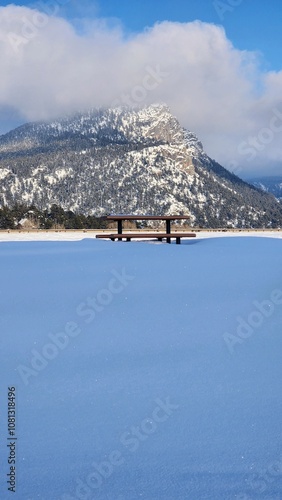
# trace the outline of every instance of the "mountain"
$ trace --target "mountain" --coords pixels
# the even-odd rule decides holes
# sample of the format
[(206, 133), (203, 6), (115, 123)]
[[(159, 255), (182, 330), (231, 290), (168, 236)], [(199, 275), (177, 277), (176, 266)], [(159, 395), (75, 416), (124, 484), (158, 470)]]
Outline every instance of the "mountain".
[(41, 209), (56, 203), (66, 209), (98, 216), (108, 213), (159, 214), (180, 213), (191, 213), (191, 225), (206, 227), (278, 227), (282, 225), (282, 207), (273, 196), (250, 185), (225, 169), (204, 152), (202, 144), (194, 134), (183, 128), (165, 105), (152, 105), (143, 109), (133, 110), (120, 108), (91, 110), (47, 123), (28, 123), (0, 137), (0, 204), (10, 206), (16, 203), (31, 203)]
[(269, 177), (260, 177), (249, 179), (248, 180), (249, 183), (262, 190), (269, 193), (273, 194), (277, 199), (282, 200), (282, 176), (271, 176)]

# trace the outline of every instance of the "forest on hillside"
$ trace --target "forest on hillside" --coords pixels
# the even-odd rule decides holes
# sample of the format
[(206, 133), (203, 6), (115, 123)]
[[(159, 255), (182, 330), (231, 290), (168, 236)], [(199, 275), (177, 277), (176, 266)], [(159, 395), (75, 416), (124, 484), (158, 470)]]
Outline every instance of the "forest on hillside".
[(69, 210), (65, 211), (61, 206), (54, 204), (48, 209), (42, 211), (33, 205), (17, 204), (10, 208), (6, 206), (0, 208), (0, 229), (100, 229), (107, 228), (107, 222), (101, 218), (94, 217), (94, 216), (75, 213)]

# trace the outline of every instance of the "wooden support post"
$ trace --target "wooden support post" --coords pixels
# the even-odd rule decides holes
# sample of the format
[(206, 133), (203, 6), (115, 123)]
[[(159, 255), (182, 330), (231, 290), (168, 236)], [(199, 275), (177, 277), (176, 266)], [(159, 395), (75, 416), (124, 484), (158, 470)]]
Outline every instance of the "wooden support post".
[(122, 220), (118, 220), (118, 234), (122, 234)]
[(181, 238), (180, 237), (176, 237), (176, 244), (180, 244), (181, 242)]
[[(169, 234), (171, 233), (171, 222), (168, 218), (166, 221), (166, 233)], [(167, 238), (167, 243), (171, 243), (171, 239), (169, 238)]]

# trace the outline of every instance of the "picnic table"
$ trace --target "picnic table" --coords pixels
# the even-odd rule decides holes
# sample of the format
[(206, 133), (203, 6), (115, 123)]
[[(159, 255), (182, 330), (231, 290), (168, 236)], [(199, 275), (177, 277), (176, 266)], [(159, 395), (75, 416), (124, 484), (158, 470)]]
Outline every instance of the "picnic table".
[[(167, 243), (171, 243), (171, 239), (175, 237), (177, 245), (181, 243), (181, 238), (186, 237), (194, 237), (197, 235), (194, 233), (171, 233), (171, 222), (177, 220), (189, 220), (191, 216), (185, 215), (165, 215), (161, 216), (147, 215), (125, 215), (122, 214), (118, 215), (108, 215), (102, 218), (105, 220), (117, 222), (117, 234), (107, 234), (109, 235), (102, 234), (95, 236), (98, 238), (110, 238), (113, 242), (116, 238), (119, 242), (120, 240), (125, 239), (130, 242), (132, 238), (157, 238), (160, 242), (162, 239), (166, 239)], [(123, 221), (144, 221), (146, 220), (161, 221), (165, 221), (166, 225), (166, 233), (123, 233)]]
[(167, 215), (163, 216), (141, 215), (107, 215), (104, 219), (108, 221), (117, 221), (117, 230), (118, 234), (122, 234), (122, 225), (123, 221), (128, 220), (135, 221), (142, 220), (157, 220), (166, 222), (166, 233), (171, 233), (171, 221), (178, 220), (189, 220), (191, 216), (179, 215)]

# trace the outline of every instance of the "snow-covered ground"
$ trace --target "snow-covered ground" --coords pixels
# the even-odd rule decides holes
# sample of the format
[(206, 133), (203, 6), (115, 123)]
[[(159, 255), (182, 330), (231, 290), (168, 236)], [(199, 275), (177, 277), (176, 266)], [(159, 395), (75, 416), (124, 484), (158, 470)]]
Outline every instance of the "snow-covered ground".
[[(0, 256), (1, 295), (0, 434), (0, 499), (38, 500), (232, 500), (265, 499), (277, 500), (282, 498), (282, 365), (281, 361), (282, 335), (281, 232), (252, 236), (240, 233), (198, 233), (196, 239), (183, 241), (181, 245), (143, 242), (122, 243), (93, 239), (94, 233), (66, 233), (1, 233)], [(7, 475), (13, 465), (7, 463), (16, 459), (16, 493), (8, 492)], [(15, 435), (8, 434), (8, 392), (10, 392), (10, 428), (13, 432), (13, 393), (16, 393), (16, 420)]]
[[(32, 231), (28, 232), (18, 231), (0, 231), (0, 242), (3, 241), (78, 241), (86, 238), (89, 239), (95, 238), (97, 234), (102, 234), (103, 231), (99, 230), (97, 231), (93, 230), (89, 231), (78, 230), (74, 231), (69, 230), (65, 231), (43, 231)], [(261, 237), (282, 238), (282, 231), (277, 230), (267, 231), (252, 230), (232, 231), (218, 231), (200, 231), (196, 233), (198, 239), (220, 237), (248, 237), (252, 236)], [(105, 230), (104, 233), (115, 232), (115, 230)], [(125, 234), (128, 230), (124, 230)]]

